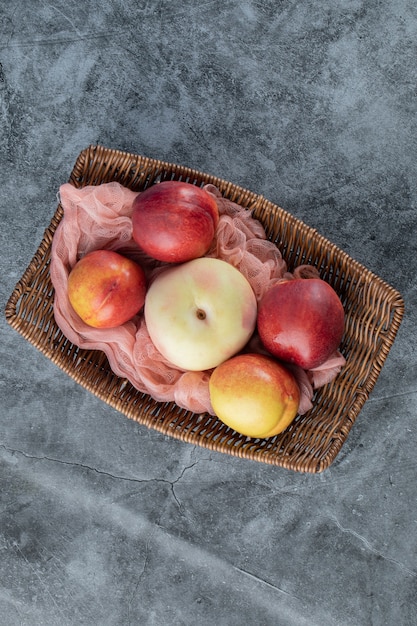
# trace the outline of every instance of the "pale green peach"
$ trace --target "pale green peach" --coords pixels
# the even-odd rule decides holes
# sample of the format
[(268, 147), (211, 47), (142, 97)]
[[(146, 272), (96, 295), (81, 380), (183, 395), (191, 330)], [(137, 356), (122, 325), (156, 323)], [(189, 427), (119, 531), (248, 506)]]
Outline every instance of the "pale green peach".
[(257, 311), (257, 302), (250, 284), (241, 272), (227, 262), (218, 259), (202, 257), (168, 269), (159, 275), (150, 286), (146, 296), (144, 313), (148, 332), (155, 346), (169, 362), (183, 370), (199, 371), (213, 368), (243, 348), (253, 333), (256, 325)]

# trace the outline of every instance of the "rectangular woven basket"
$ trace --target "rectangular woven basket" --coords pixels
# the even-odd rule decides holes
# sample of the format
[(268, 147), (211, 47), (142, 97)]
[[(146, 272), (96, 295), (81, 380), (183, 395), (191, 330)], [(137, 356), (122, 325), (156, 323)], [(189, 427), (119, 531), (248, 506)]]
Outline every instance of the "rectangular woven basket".
[(69, 180), (76, 188), (115, 181), (135, 191), (141, 191), (158, 181), (175, 179), (202, 185), (209, 183), (216, 185), (224, 196), (246, 208), (264, 225), (268, 238), (278, 246), (291, 271), (300, 264), (308, 263), (317, 267), (321, 275), (340, 295), (346, 314), (346, 328), (341, 350), (348, 363), (333, 382), (315, 393), (313, 409), (299, 417), (280, 435), (267, 439), (250, 439), (235, 432), (208, 414), (198, 415), (180, 408), (173, 403), (158, 403), (149, 396), (139, 392), (127, 381), (118, 377), (112, 372), (103, 352), (82, 350), (68, 340), (56, 325), (53, 312), (54, 291), (50, 281), (49, 268), (52, 239), (63, 214), (60, 203), (32, 260), (9, 298), (5, 311), (7, 322), (27, 340), (82, 386), (129, 418), (172, 437), (216, 451), (301, 472), (318, 473), (329, 467), (341, 449), (358, 415), (374, 386), (394, 340), (404, 313), (404, 304), (401, 296), (396, 290), (304, 223), (263, 197), (224, 180), (190, 168), (98, 146), (91, 146), (79, 154)]

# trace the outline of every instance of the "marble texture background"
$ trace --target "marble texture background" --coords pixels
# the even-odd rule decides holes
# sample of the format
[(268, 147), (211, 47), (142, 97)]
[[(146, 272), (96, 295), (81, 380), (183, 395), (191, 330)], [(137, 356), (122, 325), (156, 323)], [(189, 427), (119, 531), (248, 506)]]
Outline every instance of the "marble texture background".
[(7, 325), (4, 316), (0, 322), (0, 622), (5, 626), (241, 626), (413, 626), (417, 623), (416, 334), (417, 209), (416, 72), (417, 7), (413, 0), (271, 1), (195, 0), (17, 1), (0, 5), (1, 308), (32, 257), (55, 210), (58, 185), (66, 181), (79, 152), (90, 144), (100, 144), (190, 166), (219, 176), (266, 196), (315, 228), (400, 291), (406, 302), (406, 315), (380, 378), (334, 464), (321, 475), (306, 475), (218, 454), (164, 437), (125, 418), (74, 383)]

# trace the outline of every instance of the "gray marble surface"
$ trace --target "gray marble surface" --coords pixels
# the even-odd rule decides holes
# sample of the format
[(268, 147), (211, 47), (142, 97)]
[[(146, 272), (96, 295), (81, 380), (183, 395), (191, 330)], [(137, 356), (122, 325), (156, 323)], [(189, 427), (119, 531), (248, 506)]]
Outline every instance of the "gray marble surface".
[(302, 474), (216, 453), (176, 441), (134, 423), (80, 387), (0, 319), (0, 443), (0, 621), (3, 626), (165, 626), (413, 626), (417, 623), (416, 330), (417, 209), (416, 74), (417, 9), (414, 0), (205, 1), (131, 0), (46, 2), (18, 0), (0, 5), (1, 309), (32, 257), (55, 210), (58, 186), (66, 181), (80, 151), (91, 144), (100, 144), (190, 166), (219, 176), (268, 197), (314, 227), (401, 292), (406, 302), (406, 316), (375, 388), (333, 465), (321, 475)]

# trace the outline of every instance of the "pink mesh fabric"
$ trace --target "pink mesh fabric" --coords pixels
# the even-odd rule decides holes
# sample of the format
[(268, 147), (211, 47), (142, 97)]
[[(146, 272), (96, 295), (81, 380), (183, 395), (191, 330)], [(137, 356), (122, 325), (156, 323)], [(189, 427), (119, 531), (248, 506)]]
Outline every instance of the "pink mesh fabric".
[[(68, 339), (80, 348), (100, 350), (105, 353), (115, 374), (130, 381), (140, 391), (148, 394), (158, 401), (174, 401), (178, 406), (197, 413), (214, 413), (210, 403), (208, 383), (211, 371), (189, 372), (176, 368), (159, 353), (150, 339), (143, 316), (140, 314), (120, 327), (112, 329), (95, 329), (83, 323), (73, 310), (67, 296), (68, 275), (77, 260), (90, 251), (103, 248), (115, 250), (137, 261), (143, 267), (149, 283), (166, 266), (146, 256), (133, 241), (131, 219), (133, 200), (137, 194), (115, 182), (77, 189), (68, 183), (60, 186), (60, 197), (64, 215), (53, 237), (51, 260), (51, 280), (55, 290), (54, 313), (57, 324)], [(219, 207), (220, 219), (214, 240), (207, 256), (220, 258), (238, 268), (251, 284), (258, 301), (275, 281), (318, 273), (311, 267), (298, 268), (292, 275), (287, 272), (287, 266), (276, 246), (266, 239), (265, 231), (259, 221), (252, 218), (250, 212), (222, 197), (216, 187), (207, 184), (206, 190), (214, 195)], [(301, 389), (300, 415), (312, 407), (313, 390), (333, 380), (345, 363), (344, 357), (338, 352), (322, 366), (313, 371), (305, 372), (296, 367), (292, 368)], [(264, 352), (256, 333), (245, 350)]]

